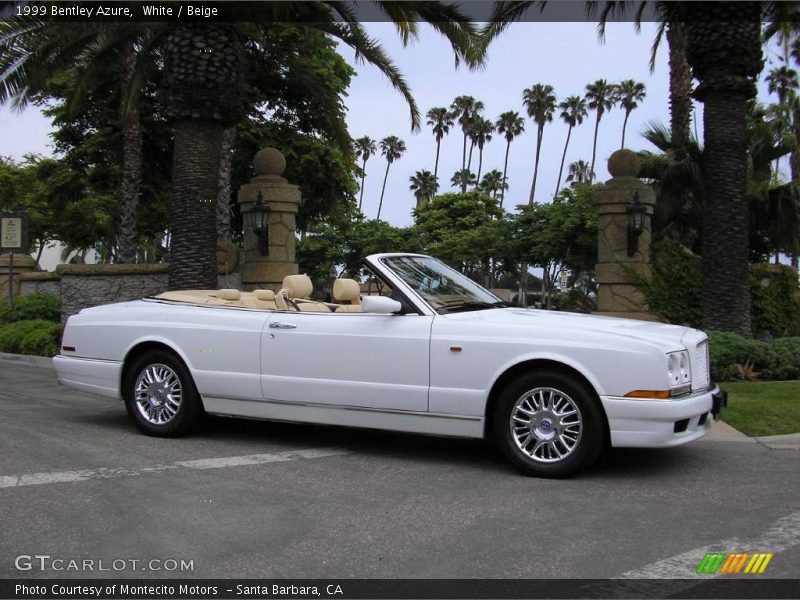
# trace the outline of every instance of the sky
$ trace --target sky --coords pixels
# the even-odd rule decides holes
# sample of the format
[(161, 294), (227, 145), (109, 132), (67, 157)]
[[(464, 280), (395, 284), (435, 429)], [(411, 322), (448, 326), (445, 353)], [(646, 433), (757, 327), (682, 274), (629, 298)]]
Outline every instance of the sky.
[[(535, 123), (527, 116), (522, 100), (523, 90), (541, 82), (552, 85), (559, 102), (570, 95), (584, 95), (586, 84), (602, 78), (614, 82), (629, 78), (645, 83), (647, 96), (631, 115), (627, 126), (626, 147), (635, 150), (655, 150), (639, 135), (649, 121), (669, 122), (667, 49), (665, 42), (659, 52), (654, 73), (649, 72), (650, 46), (655, 34), (655, 23), (644, 23), (638, 35), (631, 23), (609, 23), (605, 43), (599, 43), (595, 23), (515, 23), (491, 44), (485, 68), (473, 72), (463, 66), (455, 69), (452, 51), (447, 41), (425, 24), (420, 27), (420, 38), (404, 48), (393, 26), (388, 23), (367, 23), (366, 27), (381, 43), (405, 76), (423, 116), (421, 131), (412, 134), (407, 103), (375, 66), (354, 62), (353, 51), (343, 45), (339, 51), (357, 70), (346, 99), (348, 127), (353, 138), (368, 135), (376, 141), (393, 134), (405, 140), (407, 151), (390, 168), (381, 218), (397, 226), (410, 226), (415, 202), (409, 179), (417, 170), (434, 170), (435, 139), (423, 117), (432, 106), (449, 106), (457, 95), (471, 95), (485, 104), (484, 116), (495, 121), (502, 111), (517, 110), (525, 119), (526, 131), (512, 142), (509, 160), (506, 208), (527, 202), (532, 181), (535, 152)], [(0, 154), (20, 159), (28, 151), (51, 156), (48, 121), (33, 106), (20, 113), (0, 106)], [(544, 132), (536, 194), (537, 201), (548, 202), (555, 190), (559, 165), (568, 128), (557, 114)], [(605, 165), (611, 153), (620, 147), (624, 111), (617, 108), (605, 113), (600, 125), (595, 171), (600, 181), (610, 178)], [(443, 140), (439, 168), (440, 192), (450, 190), (450, 176), (461, 167), (462, 134), (457, 124)], [(386, 162), (379, 153), (367, 162), (363, 209), (369, 219), (376, 216)], [(573, 130), (565, 166), (577, 160), (591, 161), (595, 113), (591, 111), (584, 123)], [(502, 170), (506, 141), (497, 133), (484, 149), (483, 173), (495, 168)], [(759, 91), (761, 101), (769, 101), (763, 83)], [(698, 118), (702, 119), (702, 105), (698, 105)], [(477, 170), (477, 154), (473, 160), (473, 171)]]

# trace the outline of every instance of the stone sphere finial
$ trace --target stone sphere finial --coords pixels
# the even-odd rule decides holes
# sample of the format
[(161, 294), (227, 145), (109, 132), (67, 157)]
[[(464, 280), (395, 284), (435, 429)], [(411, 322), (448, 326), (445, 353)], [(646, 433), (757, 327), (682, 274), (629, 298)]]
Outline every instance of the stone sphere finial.
[(623, 149), (613, 152), (608, 161), (608, 170), (612, 177), (637, 177), (639, 173), (641, 164), (639, 156), (631, 150)]
[(281, 177), (285, 171), (286, 165), (286, 160), (283, 154), (275, 148), (267, 147), (257, 152), (254, 158), (253, 163), (256, 176), (262, 176)]

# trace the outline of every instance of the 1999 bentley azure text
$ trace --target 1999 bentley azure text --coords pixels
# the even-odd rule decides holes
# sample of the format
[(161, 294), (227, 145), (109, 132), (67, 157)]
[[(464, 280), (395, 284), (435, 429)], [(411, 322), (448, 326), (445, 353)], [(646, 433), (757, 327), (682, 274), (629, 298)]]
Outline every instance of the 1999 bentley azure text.
[(279, 293), (267, 290), (176, 291), (154, 297), (85, 309), (67, 321), (60, 355), (53, 359), (61, 383), (81, 390), (123, 400), (131, 419), (145, 434), (174, 437), (189, 432), (202, 413), (373, 428), (430, 434), (494, 439), (512, 464), (528, 475), (564, 477), (592, 463), (603, 447), (669, 447), (696, 440), (706, 434), (725, 401), (725, 394), (710, 381), (707, 337), (703, 332), (685, 327), (614, 318), (509, 307), (496, 296), (434, 258), (422, 254), (372, 254), (363, 263), (380, 288), (376, 295), (362, 294), (358, 282), (340, 278), (333, 283), (331, 303), (308, 300), (314, 288), (306, 275), (287, 276)]

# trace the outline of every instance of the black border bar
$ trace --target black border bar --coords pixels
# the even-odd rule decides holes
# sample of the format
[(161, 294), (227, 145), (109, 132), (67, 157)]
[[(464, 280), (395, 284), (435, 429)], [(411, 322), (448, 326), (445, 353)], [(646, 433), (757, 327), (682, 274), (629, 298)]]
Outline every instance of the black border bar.
[(317, 579), (299, 580), (277, 579), (37, 579), (0, 579), (0, 598), (11, 600), (76, 600), (101, 598), (123, 600), (267, 599), (273, 600), (354, 599), (466, 599), (473, 600), (496, 599), (518, 599), (639, 598), (667, 598), (796, 599), (800, 590), (800, 579), (771, 579), (755, 577), (717, 577), (705, 579), (520, 579), (514, 580), (492, 579)]

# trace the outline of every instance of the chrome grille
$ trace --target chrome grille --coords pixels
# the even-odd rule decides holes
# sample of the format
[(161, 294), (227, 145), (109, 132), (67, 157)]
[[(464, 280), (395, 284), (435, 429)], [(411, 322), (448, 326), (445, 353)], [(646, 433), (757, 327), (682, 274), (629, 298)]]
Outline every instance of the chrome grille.
[(694, 354), (692, 380), (692, 385), (693, 389), (702, 389), (707, 388), (710, 382), (708, 340), (703, 340), (696, 346)]

